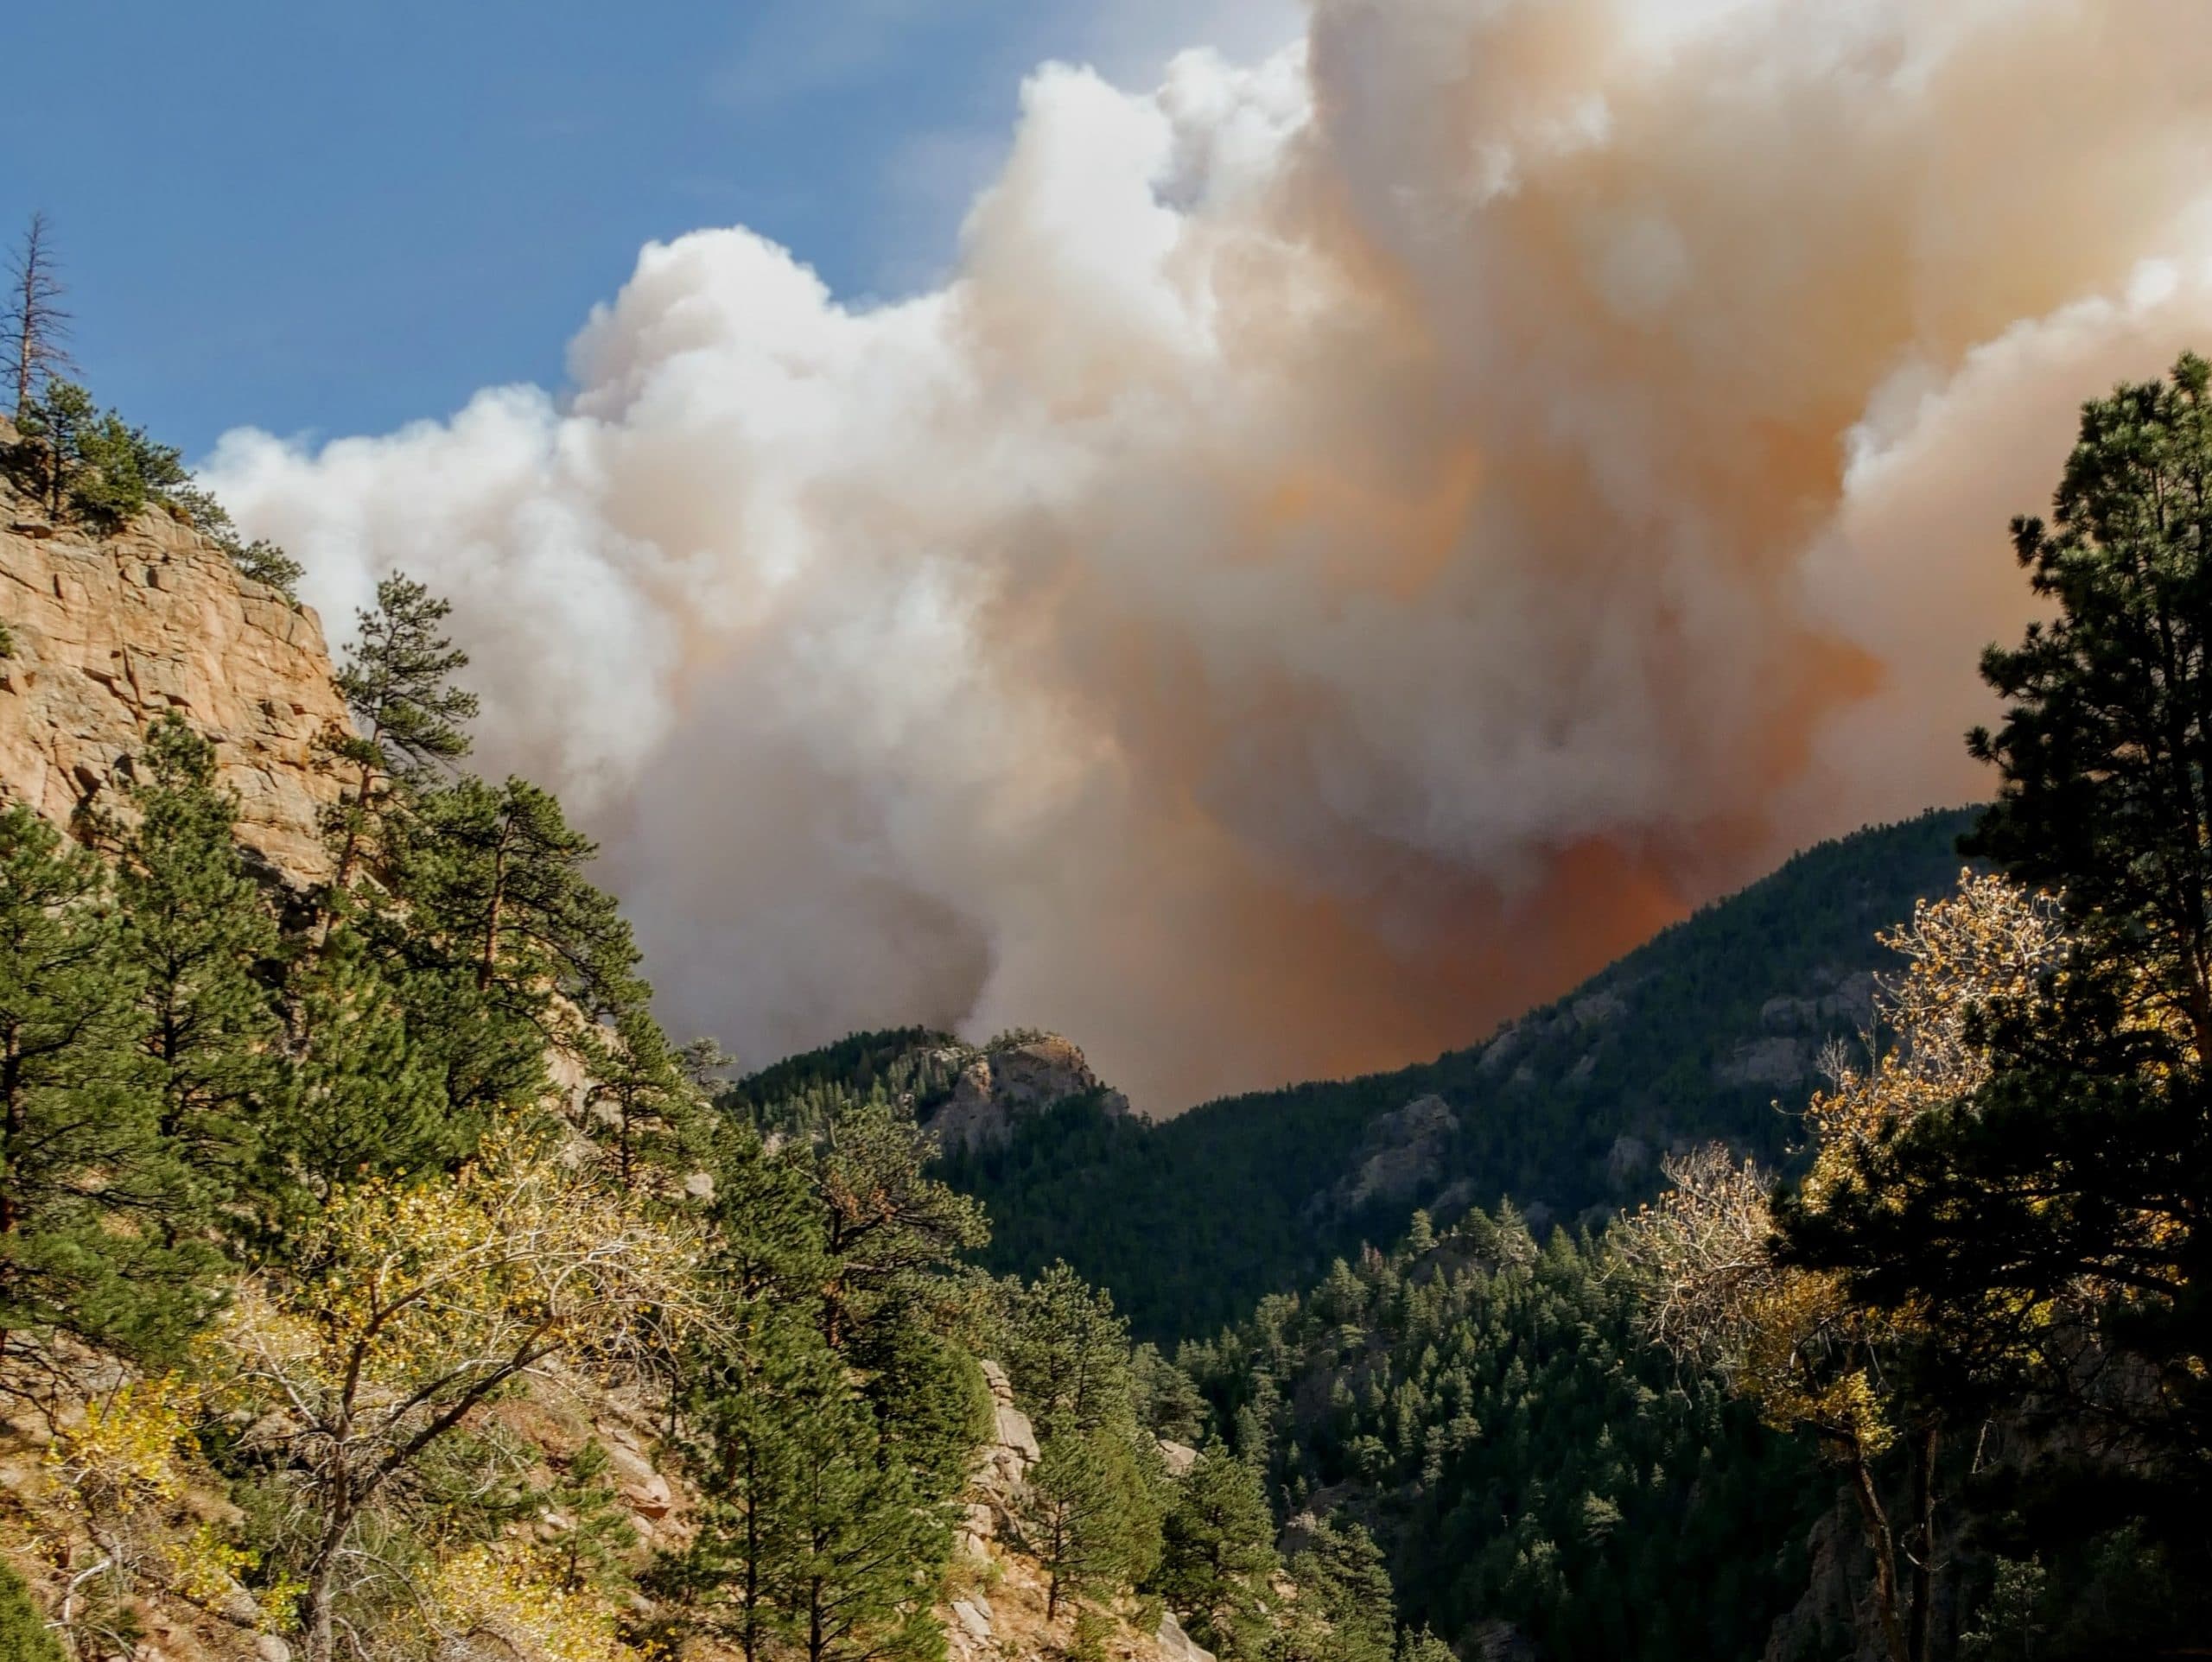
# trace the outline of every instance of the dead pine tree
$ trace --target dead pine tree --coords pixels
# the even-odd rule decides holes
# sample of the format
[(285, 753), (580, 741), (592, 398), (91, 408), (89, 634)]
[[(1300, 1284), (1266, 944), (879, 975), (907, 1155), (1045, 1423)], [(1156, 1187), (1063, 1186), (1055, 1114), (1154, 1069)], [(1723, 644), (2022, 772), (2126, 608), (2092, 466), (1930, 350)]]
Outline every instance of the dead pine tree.
[(55, 374), (76, 368), (66, 347), (71, 314), (60, 303), (67, 290), (60, 279), (48, 219), (42, 212), (34, 212), (16, 247), (9, 271), (6, 338), (13, 355), (12, 373), (15, 411), (19, 415), (30, 404), (34, 393)]

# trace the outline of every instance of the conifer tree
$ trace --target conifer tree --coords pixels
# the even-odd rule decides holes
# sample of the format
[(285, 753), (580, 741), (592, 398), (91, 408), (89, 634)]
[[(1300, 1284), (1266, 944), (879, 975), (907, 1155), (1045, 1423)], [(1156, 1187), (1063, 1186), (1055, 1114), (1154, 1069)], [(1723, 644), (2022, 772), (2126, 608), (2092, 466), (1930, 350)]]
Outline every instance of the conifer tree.
[(69, 510), (104, 530), (121, 524), (156, 498), (167, 499), (190, 481), (177, 449), (157, 442), (113, 410), (100, 411), (86, 389), (56, 377), (47, 381), (35, 398), (18, 409), (17, 424), (34, 451), (33, 468), (48, 511), (56, 517)]
[(702, 1513), (691, 1541), (679, 1558), (664, 1567), (660, 1579), (689, 1608), (692, 1625), (734, 1642), (747, 1662), (758, 1662), (779, 1631), (774, 1601), (790, 1583), (800, 1551), (797, 1511), (790, 1503), (798, 1482), (798, 1449), (792, 1431), (803, 1411), (818, 1335), (785, 1306), (741, 1304), (739, 1323), (700, 1377), (687, 1418)]
[(614, 902), (582, 874), (597, 851), (595, 843), (568, 825), (556, 798), (524, 780), (512, 777), (499, 788), (473, 778), (421, 794), (397, 872), (398, 885), (416, 913), (413, 928), (441, 942), (448, 962), (466, 973), (477, 995), (544, 1025), (554, 993), (590, 1013), (618, 1012), (643, 1002), (644, 990), (634, 976), (637, 952)]
[(396, 573), (378, 581), (375, 607), (357, 612), (357, 642), (335, 678), (353, 723), (352, 731), (325, 735), (326, 752), (348, 777), (347, 790), (332, 815), (335, 888), (347, 888), (365, 853), (374, 849), (393, 809), (404, 805), (408, 793), (468, 753), (470, 742), (465, 726), (480, 707), (475, 695), (451, 685), (451, 678), (470, 661), (441, 631), (451, 607), (413, 579)]
[(615, 1182), (626, 1189), (639, 1184), (650, 1171), (665, 1174), (682, 1163), (693, 1149), (699, 1099), (659, 1026), (639, 1001), (620, 1012), (611, 1033), (599, 1027), (586, 1031), (585, 1056), (591, 1083), (586, 1098), (590, 1128), (607, 1151)]
[(66, 1662), (61, 1646), (39, 1613), (22, 1580), (10, 1567), (0, 1564), (0, 1658), (9, 1662)]
[(213, 1255), (172, 1226), (190, 1215), (183, 1175), (158, 1139), (158, 1093), (137, 1038), (141, 975), (126, 954), (105, 868), (90, 852), (64, 846), (59, 834), (20, 805), (0, 812), (0, 1347), (12, 1333), (61, 1330), (124, 1354), (154, 1358), (172, 1354), (209, 1311), (204, 1285)]
[(1459, 1662), (1455, 1652), (1427, 1627), (1422, 1627), (1417, 1631), (1409, 1627), (1401, 1633), (1395, 1654), (1396, 1662)]
[(1298, 1592), (1291, 1616), (1268, 1646), (1270, 1662), (1394, 1662), (1395, 1622), (1394, 1590), (1380, 1550), (1364, 1527), (1355, 1523), (1341, 1530), (1325, 1519), (1318, 1524), (1287, 1568)]
[(455, 1112), (444, 1090), (439, 1060), (417, 1041), (404, 1002), (358, 930), (342, 923), (326, 937), (320, 950), (296, 964), (287, 992), (291, 1015), (283, 1073), (264, 1141), (264, 1192), (318, 1207), (338, 1185), (368, 1177), (442, 1169), (463, 1158), (474, 1145), (483, 1121)]
[(1063, 1259), (1027, 1285), (1010, 1278), (1004, 1289), (1004, 1359), (1010, 1381), (1043, 1440), (1087, 1433), (1109, 1425), (1134, 1430), (1133, 1387), (1127, 1324), (1115, 1315), (1111, 1294), (1089, 1287)]
[(1208, 1417), (1207, 1405), (1187, 1372), (1163, 1356), (1156, 1346), (1148, 1342), (1136, 1348), (1130, 1364), (1141, 1421), (1159, 1437), (1195, 1447), (1204, 1436)]
[(1783, 1225), (1798, 1262), (1846, 1274), (1853, 1297), (1929, 1324), (1945, 1359), (2003, 1398), (2051, 1403), (2126, 1437), (2180, 1494), (2199, 1494), (2212, 1477), (2212, 1240), (2203, 1178), (2212, 1166), (2212, 809), (2203, 783), (2212, 773), (2212, 365), (2190, 353), (2164, 382), (2127, 385), (2086, 405), (2049, 522), (2015, 521), (2015, 551), (2056, 615), (1983, 657), (1983, 676), (2008, 705), (2001, 726), (1971, 735), (1972, 752), (1998, 768), (2001, 793), (1967, 843), (2021, 880), (2059, 893), (2069, 946), (2062, 961), (1981, 1002), (1976, 1018), (1987, 1063), (1971, 1084), (1862, 1143), (1854, 1170), (1787, 1211)]
[(556, 1526), (550, 1546), (558, 1564), (558, 1583), (569, 1592), (609, 1585), (620, 1577), (624, 1558), (638, 1545), (638, 1533), (609, 1475), (612, 1461), (604, 1445), (593, 1437), (580, 1447), (543, 1497)]
[(31, 406), (35, 395), (55, 375), (76, 368), (67, 349), (71, 314), (60, 304), (66, 293), (52, 246), (50, 227), (43, 212), (33, 212), (10, 266), (6, 309), (0, 320), (4, 327), (10, 360), (7, 368), (14, 411), (18, 416)]
[(907, 1467), (878, 1457), (870, 1410), (847, 1383), (842, 1367), (825, 1354), (799, 1391), (788, 1426), (791, 1482), (783, 1509), (797, 1550), (774, 1578), (772, 1607), (786, 1639), (811, 1662), (933, 1662), (943, 1654), (943, 1636), (931, 1615), (931, 1603), (951, 1544), (951, 1507), (919, 1492)]
[(1157, 1521), (1147, 1518), (1149, 1497), (1128, 1439), (1108, 1428), (1070, 1429), (1044, 1443), (1040, 1459), (1030, 1475), (1032, 1534), (1039, 1562), (1048, 1574), (1047, 1620), (1056, 1619), (1062, 1602), (1109, 1595), (1137, 1581), (1157, 1556)]
[(842, 1348), (872, 1322), (903, 1319), (927, 1290), (927, 1273), (988, 1240), (988, 1222), (979, 1205), (926, 1172), (936, 1142), (878, 1092), (862, 1099), (839, 1094), (819, 1142), (807, 1150), (806, 1164), (829, 1267), (822, 1309), (824, 1337), (833, 1348)]
[(278, 954), (276, 923), (233, 841), (236, 799), (215, 786), (213, 747), (172, 714), (155, 725), (139, 757), (128, 795), (137, 823), (110, 829), (120, 843), (116, 888), (123, 926), (123, 952), (137, 969), (143, 1048), (152, 1063), (158, 1099), (157, 1127), (168, 1147), (191, 1173), (202, 1201), (219, 1207), (232, 1201), (256, 1155), (257, 1121), (275, 1083), (271, 1061), (281, 1031), (263, 968)]
[(1217, 1443), (1210, 1443), (1182, 1483), (1164, 1523), (1162, 1554), (1154, 1583), (1169, 1605), (1184, 1616), (1192, 1637), (1223, 1657), (1251, 1658), (1260, 1654), (1268, 1578), (1277, 1567), (1274, 1522), (1258, 1474)]

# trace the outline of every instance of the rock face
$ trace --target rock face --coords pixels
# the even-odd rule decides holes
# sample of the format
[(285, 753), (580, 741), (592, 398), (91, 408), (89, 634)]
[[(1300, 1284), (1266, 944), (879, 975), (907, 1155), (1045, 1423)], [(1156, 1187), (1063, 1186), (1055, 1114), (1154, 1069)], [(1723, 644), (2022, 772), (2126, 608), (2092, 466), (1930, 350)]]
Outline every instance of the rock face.
[(316, 614), (238, 574), (222, 550), (164, 512), (149, 511), (114, 536), (95, 538), (79, 525), (52, 526), (35, 504), (0, 483), (0, 620), (12, 638), (12, 655), (0, 661), (0, 791), (63, 825), (108, 790), (153, 721), (174, 710), (215, 743), (219, 781), (240, 799), (239, 840), (276, 875), (299, 885), (327, 873), (318, 813), (336, 796), (337, 783), (312, 765), (315, 737), (345, 717)]
[(1004, 1143), (1019, 1120), (1071, 1098), (1096, 1094), (1109, 1113), (1128, 1114), (1128, 1101), (1121, 1093), (1106, 1089), (1077, 1046), (1057, 1036), (1046, 1035), (975, 1053), (962, 1069), (950, 1097), (928, 1122), (946, 1149), (968, 1149)]
[(1376, 1202), (1408, 1202), (1434, 1188), (1460, 1121), (1442, 1097), (1431, 1094), (1416, 1098), (1370, 1122), (1351, 1169), (1323, 1198), (1325, 1206), (1340, 1213), (1349, 1213)]
[(1172, 1611), (1163, 1611), (1154, 1637), (1161, 1657), (1167, 1662), (1215, 1662), (1215, 1655), (1190, 1638), (1181, 1627)]
[[(1064, 1598), (1057, 1615), (1050, 1615), (1050, 1578), (1021, 1529), (1031, 1499), (1026, 1479), (1039, 1452), (1033, 1425), (1016, 1404), (1010, 1381), (1001, 1365), (987, 1360), (979, 1363), (995, 1403), (993, 1440), (978, 1452), (967, 1493), (970, 1503), (945, 1598), (936, 1611), (944, 1631), (949, 1662), (1062, 1662), (1076, 1651), (1076, 1606)], [(1090, 1637), (1102, 1662), (1215, 1662), (1214, 1655), (1189, 1637), (1171, 1611), (1150, 1612), (1141, 1601), (1128, 1596), (1093, 1603), (1092, 1614), (1104, 1618), (1104, 1631)]]
[(969, 1556), (979, 1559), (988, 1557), (990, 1543), (999, 1538), (1002, 1527), (1013, 1528), (1027, 1494), (1027, 1474), (1040, 1456), (1039, 1448), (1029, 1418), (1017, 1407), (1010, 1381), (999, 1363), (985, 1360), (979, 1364), (993, 1399), (994, 1426), (991, 1443), (979, 1450), (969, 1481), (966, 1518), (960, 1529), (958, 1545)]

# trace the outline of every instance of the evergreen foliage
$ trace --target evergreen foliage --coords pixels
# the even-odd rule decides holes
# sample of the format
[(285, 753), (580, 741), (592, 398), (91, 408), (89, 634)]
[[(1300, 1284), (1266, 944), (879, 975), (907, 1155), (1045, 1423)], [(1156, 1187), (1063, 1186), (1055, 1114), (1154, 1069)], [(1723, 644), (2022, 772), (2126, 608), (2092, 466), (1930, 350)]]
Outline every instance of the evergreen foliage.
[(688, 1440), (706, 1507), (692, 1543), (659, 1576), (698, 1622), (755, 1659), (773, 1643), (803, 1648), (812, 1662), (934, 1658), (943, 1642), (928, 1614), (937, 1576), (950, 1554), (955, 1498), (988, 1418), (980, 1374), (947, 1335), (957, 1316), (935, 1296), (938, 1278), (981, 1228), (970, 1206), (923, 1174), (929, 1145), (880, 1101), (851, 1102), (818, 1142), (789, 1141), (772, 1151), (746, 1126), (727, 1126), (715, 1168), (718, 1251), (710, 1270), (737, 1296), (731, 1323), (688, 1359)]
[(295, 963), (287, 984), (286, 1067), (275, 1094), (264, 1143), (264, 1194), (284, 1210), (301, 1200), (315, 1206), (349, 1179), (450, 1168), (473, 1146), (484, 1121), (453, 1113), (435, 1051), (419, 1043), (388, 965), (359, 929), (342, 923)]
[(174, 1355), (209, 1311), (203, 1282), (213, 1256), (188, 1231), (194, 1214), (181, 1160), (159, 1134), (160, 1082), (138, 1039), (143, 974), (129, 955), (106, 866), (19, 806), (0, 810), (0, 1335), (63, 1332), (124, 1354), (153, 1361)]
[(1394, 1662), (1397, 1653), (1393, 1587), (1382, 1552), (1364, 1527), (1355, 1523), (1340, 1529), (1326, 1519), (1317, 1521), (1286, 1567), (1298, 1591), (1267, 1649), (1269, 1662)]
[(51, 516), (74, 513), (103, 531), (119, 527), (155, 500), (163, 500), (190, 482), (176, 448), (159, 443), (111, 409), (101, 411), (84, 387), (58, 377), (48, 378), (35, 396), (18, 409), (16, 423), (24, 440), (16, 472), (28, 477)]
[[(1976, 1476), (2002, 1554), (2049, 1565), (2056, 1604), (2106, 1595), (2117, 1574), (2105, 1551), (2116, 1543), (2170, 1593), (2163, 1614), (2130, 1642), (2174, 1645), (2212, 1627), (2212, 1556), (2199, 1514), (2212, 1471), (2212, 1237), (2202, 1194), (2212, 1161), (2212, 817), (2202, 792), (2212, 745), (2212, 365), (2184, 354), (2165, 381), (2122, 386), (2087, 405), (2051, 520), (2015, 522), (2016, 552), (2056, 615), (1984, 657), (1983, 676), (2007, 705), (2004, 723), (1969, 741), (2001, 777), (2000, 794), (1969, 841), (2015, 881), (2055, 891), (2065, 928), (2062, 948), (2025, 975), (1971, 999), (1963, 1028), (1977, 1066), (1969, 1077), (1850, 1143), (1848, 1165), (1783, 1213), (1783, 1244), (1790, 1261), (1832, 1276), (1874, 1317), (1927, 1323), (1947, 1369), (1945, 1396), (2018, 1427), (2034, 1451)], [(2052, 1639), (2050, 1655), (2088, 1655), (2083, 1638)]]
[(1280, 1568), (1274, 1544), (1275, 1530), (1260, 1472), (1217, 1442), (1209, 1443), (1180, 1485), (1164, 1520), (1161, 1557), (1153, 1584), (1171, 1607), (1183, 1614), (1191, 1636), (1221, 1657), (1242, 1662), (1259, 1657), (1264, 1649), (1271, 1576)]
[(374, 606), (356, 612), (356, 644), (335, 678), (353, 723), (351, 730), (324, 736), (329, 758), (347, 776), (347, 788), (331, 815), (338, 891), (347, 889), (364, 855), (382, 853), (381, 838), (393, 815), (405, 812), (412, 792), (467, 755), (471, 744), (465, 726), (480, 707), (475, 695), (451, 683), (469, 657), (441, 632), (451, 606), (401, 573), (379, 580)]
[(137, 970), (142, 1046), (152, 1067), (158, 1135), (190, 1174), (203, 1205), (226, 1209), (238, 1199), (247, 1171), (260, 1159), (261, 1123), (279, 1080), (271, 1065), (282, 1033), (270, 974), (279, 955), (279, 931), (268, 899), (245, 866), (233, 834), (237, 801), (215, 785), (213, 748), (172, 713), (150, 730), (126, 794), (135, 824), (107, 828), (118, 846), (116, 897), (122, 924), (121, 951)]
[(556, 1481), (546, 1492), (543, 1499), (555, 1523), (553, 1541), (562, 1584), (571, 1590), (618, 1584), (622, 1578), (626, 1557), (638, 1544), (638, 1533), (609, 1475), (611, 1462), (604, 1445), (593, 1437), (576, 1451)]
[[(1005, 1143), (947, 1152), (942, 1175), (989, 1209), (994, 1237), (981, 1261), (995, 1274), (1036, 1275), (1058, 1258), (1112, 1294), (1138, 1336), (1172, 1344), (1240, 1317), (1264, 1296), (1307, 1285), (1336, 1259), (1403, 1234), (1412, 1204), (1446, 1196), (1490, 1207), (1507, 1196), (1542, 1202), (1550, 1218), (1592, 1225), (1656, 1186), (1656, 1167), (1614, 1159), (1624, 1137), (1653, 1151), (1676, 1140), (1717, 1138), (1785, 1166), (1795, 1120), (1813, 1082), (1783, 1088), (1725, 1074), (1738, 1044), (1769, 1033), (1763, 1008), (1777, 995), (1831, 992), (1841, 972), (1896, 966), (1874, 935), (1955, 883), (1961, 865), (1955, 841), (1972, 815), (1950, 810), (1817, 846), (1738, 895), (1709, 906), (1488, 1043), (1393, 1072), (1225, 1099), (1158, 1121), (1114, 1114), (1083, 1098), (1018, 1120)], [(924, 1122), (957, 1075), (942, 1059), (960, 1050), (945, 1035), (910, 1029), (861, 1034), (760, 1070), (721, 1099), (731, 1112), (818, 1115), (820, 1094), (874, 1089), (909, 1101)], [(1332, 1198), (1376, 1119), (1429, 1094), (1444, 1099), (1459, 1121), (1421, 1196), (1352, 1207)], [(1802, 1037), (1808, 1054), (1830, 1038), (1855, 1041), (1857, 1016), (1839, 1003)]]
[(1048, 1575), (1047, 1620), (1058, 1615), (1063, 1602), (1114, 1593), (1142, 1580), (1158, 1557), (1160, 1522), (1150, 1506), (1151, 1495), (1129, 1438), (1116, 1428), (1103, 1425), (1088, 1430), (1069, 1426), (1043, 1443), (1041, 1458), (1030, 1475), (1032, 1538), (1039, 1561)]
[[(1297, 1578), (1319, 1587), (1370, 1577), (1349, 1526), (1370, 1528), (1387, 1558), (1402, 1621), (1464, 1643), (1487, 1623), (1507, 1623), (1548, 1659), (1719, 1659), (1757, 1657), (1770, 1625), (1803, 1588), (1805, 1532), (1832, 1498), (1804, 1450), (1765, 1431), (1708, 1380), (1682, 1373), (1642, 1342), (1636, 1292), (1603, 1246), (1559, 1231), (1540, 1249), (1517, 1217), (1474, 1213), (1418, 1255), (1407, 1249), (1338, 1265), (1310, 1295), (1268, 1298), (1248, 1321), (1180, 1353), (1224, 1426), (1243, 1423), (1285, 1511), (1318, 1513), (1311, 1538), (1322, 1557)], [(1237, 1462), (1216, 1453), (1195, 1471), (1221, 1481)], [(1170, 1517), (1170, 1560), (1183, 1522)]]
[(7, 1662), (65, 1662), (65, 1654), (60, 1644), (41, 1617), (20, 1577), (4, 1564), (0, 1564), (0, 1659)]

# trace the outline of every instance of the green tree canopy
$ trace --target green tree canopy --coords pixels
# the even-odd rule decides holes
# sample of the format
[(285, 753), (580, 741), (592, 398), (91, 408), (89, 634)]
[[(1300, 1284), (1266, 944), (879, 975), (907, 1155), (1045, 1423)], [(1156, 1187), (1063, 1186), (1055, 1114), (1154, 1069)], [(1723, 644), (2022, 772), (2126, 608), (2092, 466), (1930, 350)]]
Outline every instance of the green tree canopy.
[(158, 1137), (159, 1086), (138, 1040), (143, 976), (128, 955), (105, 866), (20, 806), (0, 811), (0, 1335), (64, 1331), (121, 1353), (151, 1358), (171, 1354), (207, 1316), (213, 1253), (178, 1227), (192, 1219), (188, 1187), (177, 1158)]

